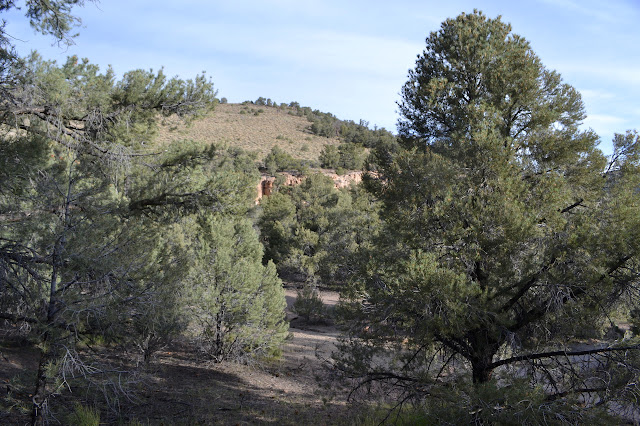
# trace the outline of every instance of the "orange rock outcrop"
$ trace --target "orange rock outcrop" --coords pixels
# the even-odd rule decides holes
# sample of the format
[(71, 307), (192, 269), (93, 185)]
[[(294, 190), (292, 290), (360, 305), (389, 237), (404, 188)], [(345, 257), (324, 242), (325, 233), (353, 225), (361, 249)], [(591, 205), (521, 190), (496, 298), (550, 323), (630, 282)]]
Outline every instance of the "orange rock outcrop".
[[(352, 184), (359, 184), (362, 180), (363, 171), (356, 171), (341, 175), (331, 172), (322, 172), (326, 175), (332, 178), (337, 189), (348, 187)], [(262, 175), (260, 182), (257, 189), (256, 205), (262, 198), (262, 197), (271, 195), (276, 177), (266, 175)], [(304, 176), (297, 176), (286, 172), (278, 173), (278, 175), (284, 177), (283, 186), (296, 186), (302, 183)]]

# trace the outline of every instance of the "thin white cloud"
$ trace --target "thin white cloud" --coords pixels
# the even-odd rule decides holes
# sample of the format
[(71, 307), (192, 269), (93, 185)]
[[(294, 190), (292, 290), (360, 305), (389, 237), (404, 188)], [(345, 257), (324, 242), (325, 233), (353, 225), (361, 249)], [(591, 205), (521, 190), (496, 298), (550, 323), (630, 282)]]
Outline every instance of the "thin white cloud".
[(598, 21), (609, 23), (619, 22), (623, 19), (628, 16), (629, 7), (625, 4), (615, 0), (600, 1), (586, 0), (577, 1), (573, 0), (540, 0), (544, 3), (553, 7), (560, 7), (590, 18), (594, 18)]
[(200, 37), (206, 30), (203, 24), (196, 23), (188, 26), (177, 25), (173, 34), (176, 40), (190, 40), (189, 46), (185, 46), (176, 41), (172, 48), (183, 50), (187, 49), (197, 51), (203, 56), (219, 53), (232, 54), (256, 62), (263, 61), (303, 69), (313, 68), (328, 71), (344, 71), (359, 72), (384, 76), (406, 76), (407, 70), (413, 66), (416, 55), (422, 51), (423, 45), (399, 39), (324, 29), (307, 29), (303, 31), (297, 28), (275, 29), (268, 31), (234, 31), (230, 26), (223, 23), (215, 23), (213, 31), (209, 30), (210, 37)]
[(634, 58), (622, 58), (628, 62), (609, 62), (605, 64), (594, 65), (593, 58), (586, 58), (582, 60), (576, 57), (576, 61), (568, 62), (552, 62), (550, 68), (560, 71), (563, 76), (570, 74), (577, 76), (581, 76), (605, 83), (610, 84), (628, 84), (631, 91), (640, 86), (640, 61)]
[(626, 120), (623, 118), (617, 116), (602, 114), (594, 114), (589, 116), (584, 120), (584, 124), (591, 127), (598, 127), (618, 125), (624, 123)]
[(578, 90), (582, 96), (585, 102), (593, 102), (606, 100), (610, 100), (615, 98), (615, 94), (611, 92), (602, 90), (594, 89), (582, 89), (578, 88)]
[(379, 37), (329, 31), (318, 31), (299, 35), (295, 40), (280, 40), (261, 45), (258, 52), (306, 67), (314, 67), (324, 69), (347, 70), (385, 76), (404, 74), (411, 65), (416, 54), (421, 51), (421, 46), (407, 42)]
[[(135, 68), (156, 68), (165, 64), (167, 74), (189, 78), (203, 70), (207, 71), (223, 96), (240, 101), (265, 96), (281, 101), (298, 101), (312, 107), (333, 113), (342, 118), (363, 118), (393, 128), (398, 94), (418, 54), (424, 49), (424, 40), (445, 19), (479, 6), (472, 0), (455, 0), (437, 3), (414, 0), (383, 1), (379, 0), (245, 0), (223, 1), (185, 0), (181, 2), (108, 0), (97, 5), (89, 4), (81, 10), (86, 28), (81, 29), (77, 44), (67, 53), (47, 48), (51, 41), (38, 42), (22, 17), (7, 20), (13, 32), (14, 24), (25, 30), (11, 34), (29, 39), (28, 49), (38, 47), (48, 57), (57, 57), (61, 62), (68, 53), (86, 56), (104, 69), (110, 62), (119, 73)], [(640, 5), (634, 0), (538, 0), (534, 2), (508, 2), (504, 0), (482, 0), (480, 7), (490, 17), (503, 15), (503, 21), (513, 23), (513, 31), (529, 39), (546, 66), (560, 71), (566, 82), (580, 88), (589, 116), (584, 123), (608, 141), (610, 133), (640, 126), (637, 100), (640, 96), (640, 57), (632, 54), (640, 44)]]
[(632, 128), (627, 121), (622, 117), (604, 114), (594, 114), (589, 116), (585, 119), (582, 127), (586, 129), (589, 128), (593, 129), (601, 138), (602, 143), (600, 147), (606, 154), (609, 154), (611, 150), (611, 141), (614, 134), (623, 132), (627, 129)]

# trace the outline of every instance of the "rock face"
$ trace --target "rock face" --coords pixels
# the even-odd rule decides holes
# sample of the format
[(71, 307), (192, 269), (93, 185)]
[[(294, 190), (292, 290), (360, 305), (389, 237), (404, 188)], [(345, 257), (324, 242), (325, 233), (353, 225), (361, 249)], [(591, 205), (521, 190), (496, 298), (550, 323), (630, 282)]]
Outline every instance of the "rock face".
[[(323, 174), (332, 178), (337, 189), (348, 187), (352, 184), (359, 184), (362, 180), (363, 171), (356, 171), (341, 175), (331, 172), (323, 172)], [(276, 177), (266, 175), (262, 175), (257, 190), (256, 204), (258, 204), (262, 197), (271, 195)], [(304, 176), (297, 176), (286, 172), (277, 173), (285, 178), (283, 185), (288, 186), (296, 186), (302, 183)]]
[(290, 173), (283, 172), (279, 175), (284, 176), (285, 180), (283, 184), (285, 186), (296, 186), (302, 183), (303, 179), (304, 181), (304, 176), (298, 176), (290, 174)]
[(259, 183), (257, 188), (257, 192), (256, 205), (262, 197), (271, 195), (274, 183), (276, 178), (274, 177), (262, 175)]
[(357, 184), (361, 183), (363, 171), (355, 171), (342, 175), (338, 175), (335, 173), (324, 173), (333, 179), (336, 188), (341, 189), (339, 188), (344, 188), (349, 186), (352, 184)]

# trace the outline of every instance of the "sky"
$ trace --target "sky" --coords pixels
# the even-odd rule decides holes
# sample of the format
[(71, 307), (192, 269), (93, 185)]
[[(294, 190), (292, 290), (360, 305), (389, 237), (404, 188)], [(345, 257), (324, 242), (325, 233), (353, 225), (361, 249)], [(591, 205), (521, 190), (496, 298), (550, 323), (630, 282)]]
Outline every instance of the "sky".
[(34, 33), (22, 13), (14, 11), (1, 15), (8, 23), (6, 29), (21, 53), (37, 50), (45, 57), (63, 63), (71, 54), (87, 59), (105, 69), (110, 64), (119, 76), (132, 69), (163, 69), (167, 75), (191, 78), (204, 71), (214, 82), (219, 98), (226, 97), (230, 103), (269, 97), (278, 103), (295, 101), (346, 120), (363, 121), (395, 132), (400, 90), (431, 32), (437, 31), (445, 19), (478, 9), (493, 19), (501, 14), (503, 21), (512, 24), (513, 32), (527, 39), (546, 67), (560, 72), (565, 82), (575, 87), (582, 95), (587, 115), (582, 128), (592, 128), (601, 138), (601, 149), (609, 155), (613, 134), (640, 127), (640, 0), (496, 0), (486, 1), (448, 0), (173, 0), (104, 0), (98, 3), (87, 2), (75, 12), (83, 21), (74, 45), (67, 47), (52, 45), (52, 39)]

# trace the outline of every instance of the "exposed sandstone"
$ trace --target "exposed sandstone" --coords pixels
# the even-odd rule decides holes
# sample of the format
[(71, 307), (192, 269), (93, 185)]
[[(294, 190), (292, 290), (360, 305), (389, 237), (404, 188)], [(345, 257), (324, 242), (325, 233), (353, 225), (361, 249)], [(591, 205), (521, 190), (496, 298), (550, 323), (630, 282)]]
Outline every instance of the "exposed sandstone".
[[(363, 171), (355, 171), (343, 175), (339, 175), (333, 172), (321, 172), (325, 175), (333, 179), (335, 187), (338, 189), (347, 187), (353, 184), (359, 184), (362, 180)], [(276, 177), (266, 175), (262, 175), (259, 183), (257, 187), (256, 205), (260, 201), (262, 197), (271, 195)], [(283, 186), (296, 186), (302, 183), (304, 176), (297, 176), (286, 172), (282, 172), (277, 174), (280, 176), (284, 176)]]

